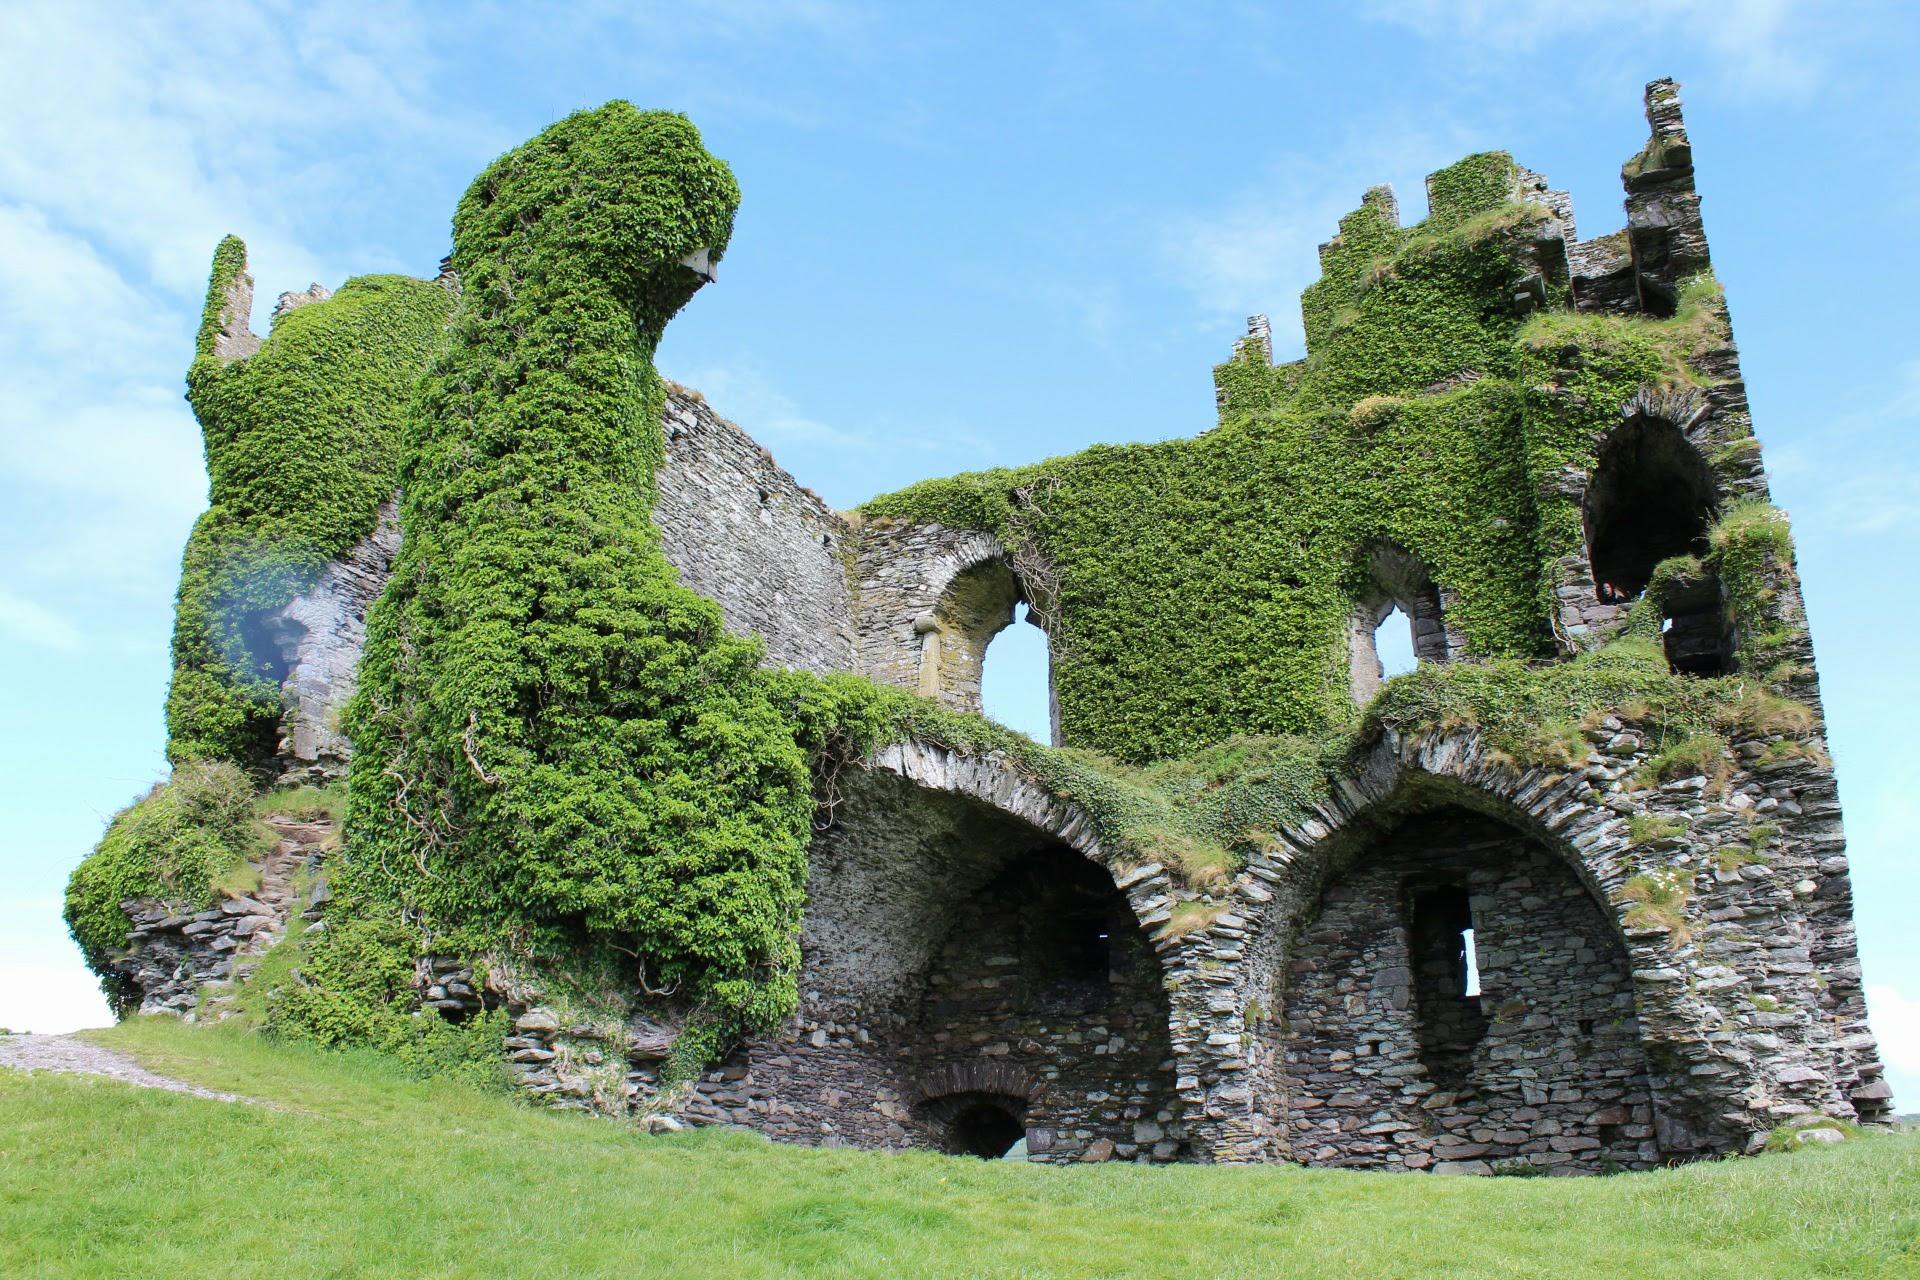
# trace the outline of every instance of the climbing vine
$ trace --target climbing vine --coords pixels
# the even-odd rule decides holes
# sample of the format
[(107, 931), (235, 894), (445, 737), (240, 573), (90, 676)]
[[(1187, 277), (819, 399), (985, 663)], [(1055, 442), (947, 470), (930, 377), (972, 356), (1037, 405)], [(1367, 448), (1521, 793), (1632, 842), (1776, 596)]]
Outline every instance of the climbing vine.
[[(1483, 153), (1433, 176), (1429, 219), (1402, 229), (1383, 189), (1371, 192), (1322, 252), (1323, 277), (1302, 296), (1308, 357), (1277, 368), (1251, 343), (1215, 372), (1223, 404), (1219, 428), (1195, 438), (1148, 445), (1096, 446), (1069, 458), (922, 483), (864, 504), (862, 515), (984, 529), (1025, 542), (1058, 578), (1054, 675), (1065, 742), (1137, 762), (1183, 757), (1239, 735), (1320, 735), (1353, 724), (1346, 639), (1356, 600), (1368, 592), (1368, 549), (1393, 543), (1418, 559), (1449, 598), (1449, 617), (1476, 658), (1536, 659), (1553, 653), (1555, 562), (1585, 544), (1578, 503), (1559, 492), (1559, 478), (1591, 469), (1595, 444), (1639, 387), (1699, 384), (1689, 359), (1724, 336), (1724, 311), (1710, 279), (1689, 285), (1672, 320), (1577, 315), (1563, 306), (1565, 285), (1525, 286), (1549, 211), (1514, 199), (1519, 172), (1504, 153)], [(1016, 494), (1044, 481), (1049, 501), (1015, 521)], [(1546, 305), (1529, 318), (1512, 302), (1521, 292)]]
[(216, 249), (187, 395), (202, 426), (210, 485), (210, 506), (196, 523), (183, 558), (173, 639), (173, 680), (166, 707), (171, 760), (218, 759), (258, 768), (271, 756), (281, 712), (280, 655), (264, 620), (312, 583), (324, 566), (373, 530), (380, 506), (396, 490), (398, 429), (402, 412), (452, 305), (448, 291), (437, 284), (394, 275), (351, 279), (332, 297), (282, 314), (257, 353), (233, 361), (215, 352), (225, 325), (244, 326), (245, 316), (231, 316), (233, 290), (246, 274), (245, 246), (230, 236)]
[(523, 954), (619, 953), (640, 987), (690, 1005), (698, 1058), (729, 1034), (770, 1024), (791, 1010), (812, 795), (808, 761), (753, 641), (727, 634), (717, 606), (679, 585), (651, 518), (665, 392), (651, 359), (666, 323), (700, 285), (689, 255), (724, 251), (738, 197), (733, 177), (684, 118), (616, 102), (563, 120), (486, 168), (461, 200), (453, 226), (462, 305), (405, 421), (401, 552), (386, 592), (370, 616), (358, 693), (347, 714), (353, 740), (346, 891), (397, 910), (445, 948), (503, 945)]

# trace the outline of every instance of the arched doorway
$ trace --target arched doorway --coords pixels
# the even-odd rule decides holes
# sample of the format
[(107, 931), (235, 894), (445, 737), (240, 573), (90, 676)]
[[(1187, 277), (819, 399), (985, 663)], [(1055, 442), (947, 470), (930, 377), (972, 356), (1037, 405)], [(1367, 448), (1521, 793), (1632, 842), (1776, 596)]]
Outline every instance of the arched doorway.
[(1562, 855), (1514, 825), (1457, 805), (1433, 799), (1351, 831), (1312, 914), (1299, 929), (1283, 1001), (1288, 1110), (1296, 1156), (1317, 1163), (1481, 1173), (1507, 1167), (1554, 1174), (1649, 1167), (1658, 1161), (1651, 1087), (1627, 950), (1608, 912)]

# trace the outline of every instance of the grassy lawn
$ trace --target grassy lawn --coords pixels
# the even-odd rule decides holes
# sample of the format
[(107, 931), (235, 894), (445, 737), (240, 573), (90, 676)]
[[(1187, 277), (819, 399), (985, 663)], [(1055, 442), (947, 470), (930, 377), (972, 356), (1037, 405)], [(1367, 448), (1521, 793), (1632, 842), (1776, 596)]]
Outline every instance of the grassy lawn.
[(1042, 1167), (945, 1157), (800, 1150), (718, 1131), (649, 1138), (604, 1121), (539, 1112), (492, 1095), (400, 1077), (378, 1060), (265, 1042), (241, 1031), (151, 1020), (99, 1033), (162, 1073), (281, 1104), (275, 1111), (85, 1079), (0, 1072), (0, 1275), (30, 1277), (765, 1277), (769, 1276), (1700, 1277), (1920, 1276), (1920, 1135), (1876, 1137), (1839, 1147), (1604, 1179), (1460, 1179), (1271, 1168)]

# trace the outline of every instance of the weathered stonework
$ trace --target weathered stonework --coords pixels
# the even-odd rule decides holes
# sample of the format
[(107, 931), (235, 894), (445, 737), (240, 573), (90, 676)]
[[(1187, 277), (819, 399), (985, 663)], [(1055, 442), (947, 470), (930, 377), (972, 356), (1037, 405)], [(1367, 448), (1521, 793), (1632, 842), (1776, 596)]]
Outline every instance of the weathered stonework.
[(717, 415), (698, 392), (672, 386), (665, 413), (666, 456), (657, 478), (659, 492), (655, 512), (665, 552), (687, 586), (719, 603), (730, 630), (763, 638), (767, 663), (825, 674), (855, 667), (853, 607), (844, 556), (850, 538), (846, 520), (801, 486), (741, 429)]
[[(1730, 733), (1730, 766), (1650, 785), (1657, 747), (1617, 717), (1586, 723), (1571, 766), (1522, 767), (1469, 727), (1372, 738), (1311, 817), (1263, 833), (1230, 884), (1196, 890), (1159, 863), (1104, 846), (1090, 813), (1006, 757), (908, 738), (824, 778), (809, 867), (797, 1015), (680, 1091), (662, 1090), (661, 1069), (677, 1030), (637, 998), (621, 1026), (576, 1016), (529, 974), (496, 957), (484, 981), (451, 957), (421, 961), (420, 1003), (455, 1018), (503, 1005), (515, 1019), (505, 1056), (523, 1088), (553, 1104), (645, 1116), (651, 1125), (736, 1124), (795, 1142), (996, 1153), (1018, 1138), (1036, 1161), (1270, 1161), (1457, 1173), (1608, 1171), (1757, 1148), (1773, 1127), (1811, 1113), (1876, 1123), (1892, 1109), (1864, 1006), (1838, 797), (1819, 737), (1819, 690), (1797, 582), (1783, 569), (1767, 584), (1784, 639), (1780, 683), (1813, 717), (1805, 733)], [(996, 535), (906, 519), (862, 520), (832, 511), (694, 391), (671, 389), (655, 513), (667, 559), (740, 632), (761, 636), (768, 665), (860, 675), (977, 712), (983, 654), (1022, 601), (1051, 618), (1044, 566), (1020, 563)], [(1547, 477), (1533, 497), (1579, 507), (1588, 546), (1550, 566), (1539, 622), (1568, 657), (1619, 636), (1652, 564), (1697, 540), (1690, 526), (1650, 551), (1621, 520), (1662, 503), (1689, 519), (1768, 492), (1731, 340), (1697, 358), (1702, 387), (1641, 388), (1594, 443), (1598, 465)], [(1586, 313), (1671, 316), (1679, 283), (1709, 262), (1677, 99), (1663, 81), (1648, 93), (1653, 140), (1627, 169), (1627, 229), (1581, 242), (1567, 196), (1521, 169), (1514, 194), (1553, 213), (1511, 303), (1522, 314), (1559, 289)], [(336, 773), (348, 751), (335, 725), (398, 535), (391, 517), (275, 619), (288, 662), (283, 753), (290, 773)], [(119, 970), (147, 1008), (187, 1011), (288, 924), (287, 859), (318, 869), (326, 839), (289, 830), (258, 896), (189, 915), (133, 903), (134, 944)], [(1353, 696), (1364, 703), (1380, 684), (1372, 631), (1393, 606), (1408, 613), (1422, 663), (1474, 662), (1449, 590), (1397, 544), (1357, 544), (1346, 655)], [(1668, 658), (1685, 675), (1728, 671), (1734, 634), (1720, 582), (1666, 607)], [(1239, 349), (1272, 357), (1267, 322), (1256, 316)], [(1572, 413), (1576, 388), (1545, 383), (1530, 393)], [(1472, 931), (1479, 986), (1470, 990), (1463, 935)], [(241, 278), (229, 302), (243, 317), (252, 282)]]
[(292, 772), (326, 776), (342, 774), (351, 748), (340, 727), (340, 717), (357, 684), (356, 669), (365, 641), (365, 616), (389, 577), (401, 536), (393, 503), (383, 505), (374, 532), (325, 569), (316, 583), (268, 620), (268, 630), (279, 645), (287, 668), (282, 688), (287, 711), (281, 722), (280, 754)]
[[(112, 966), (128, 997), (127, 1010), (141, 1014), (170, 1013), (186, 1017), (221, 1016), (232, 988), (287, 931), (291, 920), (297, 932), (319, 921), (328, 895), (319, 871), (338, 836), (331, 821), (302, 822), (278, 817), (267, 819), (276, 839), (256, 864), (259, 884), (251, 893), (221, 895), (213, 907), (194, 911), (189, 905), (154, 899), (131, 899), (121, 905), (132, 925), (127, 948)], [(292, 921), (297, 908), (305, 918)]]

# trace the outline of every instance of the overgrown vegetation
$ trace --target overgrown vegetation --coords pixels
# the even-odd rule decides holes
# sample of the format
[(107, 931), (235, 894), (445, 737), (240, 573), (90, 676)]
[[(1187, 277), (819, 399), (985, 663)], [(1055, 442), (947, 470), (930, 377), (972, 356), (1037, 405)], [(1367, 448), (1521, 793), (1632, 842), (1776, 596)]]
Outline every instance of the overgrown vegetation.
[[(9, 1137), (0, 1167), (0, 1273), (60, 1280), (179, 1274), (222, 1280), (258, 1274), (265, 1258), (282, 1274), (326, 1276), (725, 1277), (1183, 1277), (1672, 1276), (1719, 1280), (1796, 1276), (1895, 1277), (1920, 1264), (1920, 1136), (1888, 1134), (1766, 1157), (1595, 1179), (1435, 1178), (1288, 1167), (1049, 1167), (930, 1155), (784, 1147), (721, 1131), (648, 1138), (607, 1122), (534, 1110), (445, 1082), (417, 1082), (374, 1054), (323, 1053), (211, 1028), (138, 1020), (106, 1035), (153, 1070), (270, 1103), (270, 1110), (80, 1078), (0, 1072), (0, 1126)], [(158, 1158), (170, 1151), (245, 1152), (244, 1176), (230, 1162)]]
[(281, 712), (281, 656), (263, 620), (313, 583), (323, 567), (373, 530), (380, 506), (396, 491), (400, 417), (453, 304), (441, 285), (396, 275), (352, 278), (332, 297), (282, 314), (257, 353), (231, 362), (214, 351), (232, 287), (246, 274), (246, 248), (228, 236), (216, 250), (188, 386), (189, 399), (202, 426), (210, 485), (210, 505), (196, 524), (184, 554), (173, 638), (174, 672), (166, 709), (171, 760), (220, 759), (257, 769), (272, 755)]
[[(1368, 549), (1387, 542), (1416, 558), (1448, 594), (1450, 616), (1476, 657), (1525, 661), (1550, 654), (1559, 560), (1585, 551), (1579, 503), (1560, 495), (1559, 476), (1593, 468), (1596, 443), (1638, 389), (1699, 385), (1694, 358), (1726, 343), (1724, 305), (1710, 277), (1686, 282), (1675, 317), (1666, 320), (1573, 313), (1551, 286), (1544, 307), (1525, 318), (1509, 304), (1548, 215), (1542, 206), (1512, 201), (1517, 171), (1505, 153), (1484, 153), (1434, 176), (1432, 213), (1417, 227), (1398, 227), (1383, 191), (1372, 191), (1323, 252), (1323, 277), (1303, 297), (1308, 359), (1276, 369), (1251, 345), (1215, 373), (1225, 404), (1217, 431), (1154, 445), (1104, 446), (1037, 464), (926, 482), (866, 503), (863, 515), (990, 530), (1050, 563), (1059, 578), (1054, 672), (1065, 742), (1136, 763), (1187, 756), (1238, 734), (1319, 736), (1353, 725), (1357, 714), (1348, 694), (1346, 633), (1355, 600), (1370, 590)], [(1571, 763), (1585, 752), (1576, 717), (1518, 722), (1506, 738), (1516, 760)], [(1716, 573), (1745, 582), (1733, 558), (1716, 551)]]
[(197, 908), (209, 901), (217, 881), (258, 853), (261, 837), (254, 821), (252, 783), (238, 767), (221, 761), (196, 761), (178, 765), (169, 781), (158, 785), (114, 818), (94, 852), (74, 870), (67, 888), (64, 915), (74, 939), (116, 1003), (120, 994), (109, 961), (127, 942), (131, 924), (119, 905), (130, 898), (157, 898), (180, 901)]
[(1662, 868), (1631, 877), (1621, 889), (1621, 895), (1629, 905), (1623, 917), (1624, 923), (1630, 927), (1659, 929), (1667, 933), (1672, 946), (1681, 946), (1691, 938), (1685, 907), (1691, 896), (1691, 873), (1683, 868)]
[[(863, 515), (994, 531), (1023, 564), (1045, 564), (1065, 750), (856, 678), (761, 670), (758, 643), (727, 634), (718, 607), (679, 585), (651, 518), (664, 389), (651, 361), (664, 327), (700, 283), (689, 262), (724, 251), (739, 191), (684, 118), (615, 103), (565, 119), (480, 174), (454, 217), (459, 307), (439, 284), (372, 276), (282, 318), (259, 354), (228, 365), (213, 350), (245, 250), (231, 239), (217, 253), (189, 391), (206, 432), (213, 496), (183, 566), (170, 723), (174, 759), (263, 762), (281, 709), (274, 645), (259, 623), (372, 526), (381, 501), (402, 488), (403, 550), (370, 624), (358, 695), (346, 719), (355, 747), (350, 795), (298, 789), (261, 798), (258, 813), (349, 823), (326, 930), (286, 942), (261, 967), (273, 996), (258, 1014), (275, 1029), (486, 1074), (499, 1028), (486, 1018), (456, 1028), (411, 1012), (415, 963), (425, 955), (492, 956), (569, 975), (608, 973), (675, 1010), (687, 1027), (670, 1060), (681, 1076), (792, 1010), (809, 821), (837, 763), (902, 735), (1004, 757), (1088, 814), (1118, 863), (1161, 862), (1194, 893), (1219, 891), (1381, 733), (1472, 729), (1516, 766), (1573, 769), (1587, 762), (1599, 722), (1616, 715), (1655, 749), (1642, 783), (1725, 774), (1729, 739), (1778, 734), (1781, 755), (1810, 751), (1811, 709), (1778, 693), (1793, 639), (1775, 595), (1792, 572), (1784, 516), (1764, 504), (1735, 506), (1715, 525), (1708, 553), (1665, 561), (1623, 638), (1555, 663), (1555, 577), (1585, 537), (1563, 477), (1593, 468), (1595, 444), (1636, 391), (1702, 387), (1701, 355), (1726, 343), (1725, 308), (1710, 277), (1686, 282), (1671, 320), (1572, 313), (1562, 284), (1537, 276), (1549, 212), (1517, 197), (1519, 172), (1505, 153), (1477, 154), (1434, 176), (1428, 219), (1400, 228), (1380, 190), (1344, 220), (1303, 303), (1308, 357), (1274, 368), (1251, 346), (1215, 372), (1224, 405), (1218, 429), (1186, 441), (1094, 448), (1070, 458), (932, 481), (867, 503)], [(1384, 543), (1427, 567), (1476, 663), (1419, 667), (1361, 710), (1349, 696), (1347, 629)], [(1740, 678), (1676, 677), (1659, 647), (1660, 595), (1720, 583), (1742, 637)], [(120, 896), (179, 878), (154, 838), (116, 843), (112, 832), (69, 896), (76, 933), (109, 945)], [(1181, 928), (1215, 908), (1185, 902)]]
[[(616, 103), (568, 117), (486, 168), (454, 215), (454, 263), (464, 291), (446, 343), (406, 416), (402, 472), (404, 545), (386, 592), (370, 616), (359, 690), (346, 719), (353, 741), (348, 850), (338, 878), (339, 905), (361, 920), (408, 919), (421, 945), (470, 955), (498, 946), (524, 956), (624, 953), (638, 984), (684, 1001), (703, 1058), (744, 1029), (768, 1026), (794, 1008), (798, 926), (812, 798), (807, 758), (754, 642), (727, 634), (717, 606), (679, 585), (650, 518), (665, 391), (651, 358), (666, 323), (702, 283), (684, 259), (724, 252), (739, 191), (684, 118)], [(355, 970), (346, 948), (386, 946), (387, 927), (366, 923), (361, 934), (328, 931), (312, 964)], [(358, 1015), (306, 1011), (296, 999), (284, 1016), (329, 1030)], [(364, 1006), (384, 997), (375, 989), (326, 988), (329, 1001)]]

